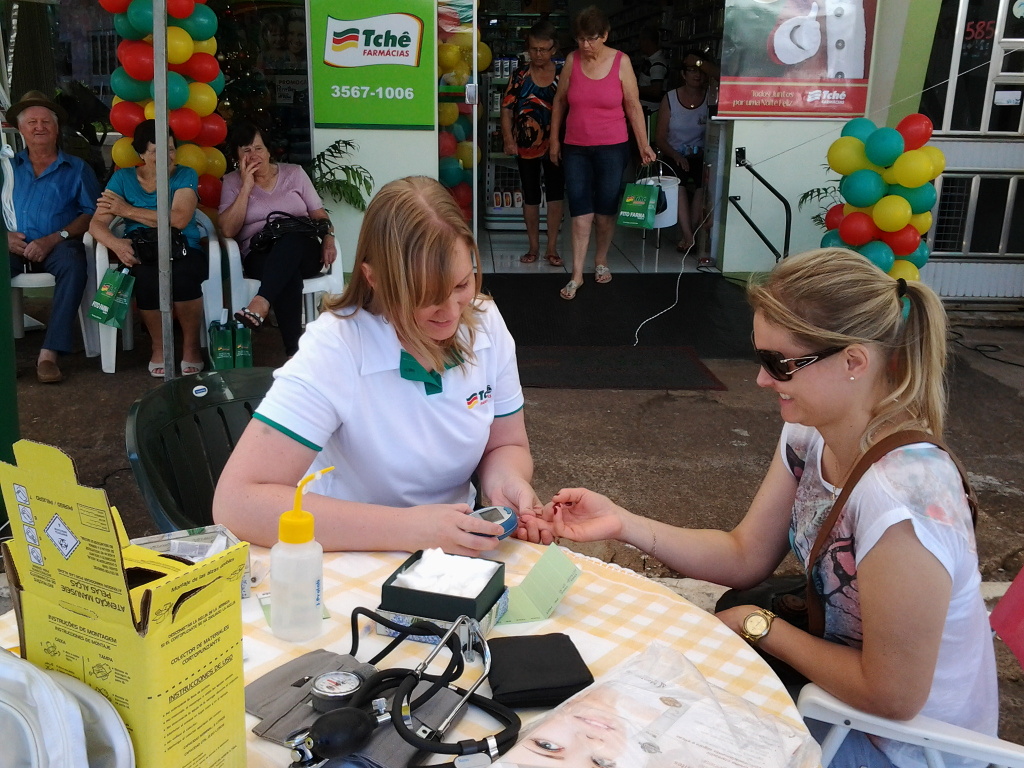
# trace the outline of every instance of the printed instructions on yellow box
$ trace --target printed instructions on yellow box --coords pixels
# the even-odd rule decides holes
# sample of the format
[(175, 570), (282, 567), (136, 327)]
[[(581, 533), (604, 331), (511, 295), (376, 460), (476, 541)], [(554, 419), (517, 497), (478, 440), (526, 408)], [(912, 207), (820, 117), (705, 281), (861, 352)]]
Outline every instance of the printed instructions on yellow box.
[(241, 637), (240, 585), (249, 545), (240, 543), (195, 565), (184, 564), (130, 543), (117, 512), (108, 505), (104, 491), (78, 485), (70, 458), (55, 448), (23, 440), (13, 446), (18, 467), (0, 463), (0, 483), (14, 538), (2, 545), (18, 617), (23, 656), (40, 667), (61, 671), (87, 683), (113, 703), (130, 731), (138, 765), (147, 768), (241, 768), (246, 765)]

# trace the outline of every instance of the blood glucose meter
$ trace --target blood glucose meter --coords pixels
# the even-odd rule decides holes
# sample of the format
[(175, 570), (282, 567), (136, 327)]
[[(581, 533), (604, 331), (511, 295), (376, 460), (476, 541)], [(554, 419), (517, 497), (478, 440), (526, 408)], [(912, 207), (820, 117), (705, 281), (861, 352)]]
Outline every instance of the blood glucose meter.
[[(517, 527), (517, 516), (514, 510), (508, 507), (502, 506), (490, 506), (475, 510), (469, 515), (490, 522), (497, 523), (502, 526), (503, 532), (496, 537), (500, 540), (505, 538), (514, 532)], [(478, 533), (474, 532), (475, 535), (486, 536), (487, 534)]]

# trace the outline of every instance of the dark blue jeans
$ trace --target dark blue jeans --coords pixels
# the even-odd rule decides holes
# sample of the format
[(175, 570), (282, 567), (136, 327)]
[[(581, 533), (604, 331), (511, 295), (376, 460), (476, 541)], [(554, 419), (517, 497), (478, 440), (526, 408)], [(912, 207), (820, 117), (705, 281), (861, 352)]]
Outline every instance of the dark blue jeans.
[(41, 263), (31, 262), (13, 254), (9, 256), (11, 278), (26, 271), (39, 273), (46, 272), (54, 276), (55, 284), (49, 318), (42, 348), (62, 353), (70, 353), (73, 349), (74, 322), (85, 288), (87, 275), (84, 244), (79, 240), (67, 240), (58, 244)]
[(568, 201), (570, 216), (575, 217), (594, 213), (609, 216), (617, 216), (620, 206), (623, 175), (629, 160), (629, 142), (613, 145), (585, 146), (562, 144), (562, 159), (565, 175), (566, 197)]

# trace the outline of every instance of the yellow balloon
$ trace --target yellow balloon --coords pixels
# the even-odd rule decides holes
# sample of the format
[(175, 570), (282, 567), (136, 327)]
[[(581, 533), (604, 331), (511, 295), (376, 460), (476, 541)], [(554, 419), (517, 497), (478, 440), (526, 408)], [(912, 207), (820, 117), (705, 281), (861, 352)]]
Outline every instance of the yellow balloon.
[(912, 215), (909, 223), (913, 225), (918, 232), (923, 235), (927, 233), (931, 228), (933, 221), (932, 213), (928, 211), (923, 212), (923, 213)]
[(183, 64), (194, 54), (194, 43), (190, 35), (183, 29), (179, 27), (169, 26), (167, 29), (167, 59), (170, 64)]
[(932, 174), (930, 179), (936, 178), (945, 170), (946, 164), (944, 153), (936, 147), (931, 145), (925, 145), (918, 150), (928, 156), (932, 164)]
[(193, 49), (196, 53), (200, 52), (207, 53), (212, 55), (216, 54), (217, 48), (217, 43), (216, 38), (212, 37), (201, 41), (197, 40), (193, 42)]
[(188, 87), (190, 94), (189, 98), (184, 106), (195, 111), (201, 118), (211, 114), (215, 111), (217, 104), (217, 96), (215, 91), (209, 84), (200, 82), (191, 82)]
[(891, 167), (884, 169), (881, 173), (883, 180), (890, 185), (899, 183), (896, 175), (895, 166), (891, 166)]
[(872, 217), (876, 225), (882, 230), (888, 232), (896, 232), (907, 226), (913, 213), (910, 204), (905, 198), (897, 195), (886, 195), (875, 204)]
[(866, 168), (871, 164), (865, 153), (864, 143), (855, 137), (851, 136), (837, 138), (830, 146), (827, 153), (827, 158), (830, 168), (841, 175), (848, 175), (858, 170)]
[(443, 71), (448, 71), (458, 63), (461, 59), (461, 50), (459, 46), (448, 43), (441, 43), (438, 47), (438, 62)]
[(449, 126), (455, 123), (459, 115), (458, 108), (456, 104), (448, 102), (442, 102), (438, 104), (438, 117), (440, 126)]
[(125, 100), (121, 98), (121, 97), (116, 96), (116, 95), (112, 97), (112, 102), (111, 106), (113, 106)]
[(895, 279), (903, 278), (908, 281), (920, 281), (920, 273), (917, 267), (909, 261), (904, 259), (897, 259), (894, 263), (893, 267), (887, 273)]
[(202, 151), (206, 157), (206, 168), (205, 173), (218, 178), (222, 177), (226, 170), (226, 158), (220, 150), (214, 147), (202, 147)]
[(483, 72), (490, 66), (493, 56), (492, 51), (486, 43), (482, 42), (478, 44), (477, 53), (477, 67), (478, 71)]
[(481, 150), (469, 141), (458, 142), (455, 155), (462, 165), (463, 169), (470, 169), (474, 167), (475, 163), (479, 161), (481, 157)]
[(861, 212), (871, 216), (873, 212), (874, 206), (864, 207), (858, 207), (845, 203), (843, 210), (845, 216), (855, 212)]
[(464, 28), (452, 35), (448, 42), (461, 48), (468, 48), (471, 52), (474, 41), (480, 42), (480, 31), (476, 28)]
[(892, 167), (893, 172), (897, 183), (908, 188), (916, 188), (928, 182), (933, 178), (933, 162), (929, 154), (918, 149), (905, 152), (897, 158)]
[(144, 106), (144, 112), (146, 119), (155, 119), (156, 114), (155, 107), (155, 102), (152, 100), (148, 100)]
[(138, 154), (132, 146), (130, 137), (124, 136), (116, 141), (111, 148), (111, 157), (115, 164), (120, 168), (127, 168), (139, 165), (142, 161)]
[(176, 152), (176, 163), (194, 169), (197, 173), (201, 175), (206, 172), (207, 161), (207, 157), (202, 148), (195, 144), (189, 143), (178, 145)]

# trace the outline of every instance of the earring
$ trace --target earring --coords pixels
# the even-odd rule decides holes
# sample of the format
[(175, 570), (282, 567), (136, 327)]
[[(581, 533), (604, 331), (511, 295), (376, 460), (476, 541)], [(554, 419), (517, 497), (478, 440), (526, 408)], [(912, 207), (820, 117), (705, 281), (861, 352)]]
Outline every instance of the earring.
[(855, 381), (855, 377), (852, 376), (850, 377), (849, 378), (850, 381)]

